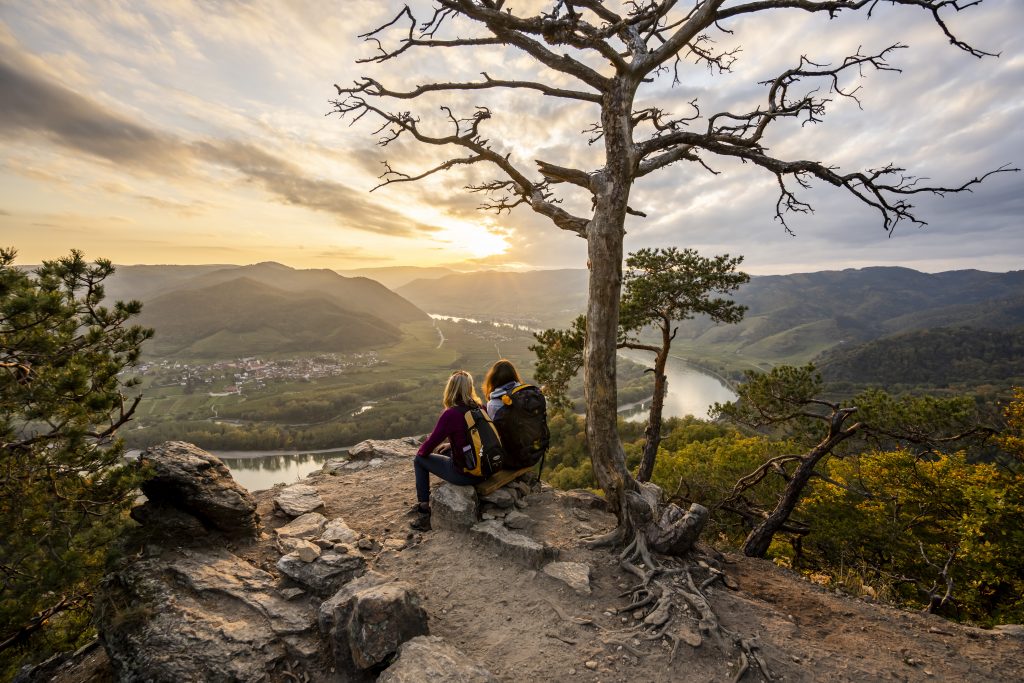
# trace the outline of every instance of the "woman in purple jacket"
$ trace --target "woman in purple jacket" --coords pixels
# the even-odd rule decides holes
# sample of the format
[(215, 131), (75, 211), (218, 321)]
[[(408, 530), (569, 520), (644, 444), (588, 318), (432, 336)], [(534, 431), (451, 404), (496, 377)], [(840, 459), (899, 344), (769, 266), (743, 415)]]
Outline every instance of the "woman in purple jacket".
[[(409, 525), (416, 530), (430, 530), (429, 477), (431, 473), (455, 485), (470, 485), (480, 482), (484, 478), (464, 473), (450, 455), (461, 453), (467, 442), (465, 414), (472, 408), (480, 408), (482, 403), (475, 390), (472, 376), (466, 371), (460, 370), (453, 373), (446, 385), (443, 397), (444, 408), (431, 434), (419, 448), (414, 461), (417, 503), (414, 509), (418, 517)], [(438, 453), (434, 452), (446, 439), (451, 447), (445, 452)]]

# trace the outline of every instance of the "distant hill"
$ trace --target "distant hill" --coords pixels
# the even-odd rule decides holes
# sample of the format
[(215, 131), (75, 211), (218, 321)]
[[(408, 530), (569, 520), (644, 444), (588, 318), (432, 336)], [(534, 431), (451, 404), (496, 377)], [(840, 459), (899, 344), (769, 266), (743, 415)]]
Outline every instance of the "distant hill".
[(179, 287), (187, 281), (210, 272), (235, 267), (223, 264), (207, 264), (203, 265), (117, 265), (114, 275), (104, 281), (105, 301), (110, 302), (119, 300), (124, 301), (135, 299), (143, 301), (154, 298)]
[(858, 343), (909, 330), (967, 325), (980, 328), (1006, 329), (1024, 325), (1024, 271), (993, 273), (969, 270), (929, 274), (904, 268), (876, 267), (754, 278), (736, 294), (736, 301), (749, 307), (742, 323), (716, 326), (703, 318), (680, 323), (679, 339), (686, 339), (695, 347), (708, 347), (776, 361), (803, 362), (840, 343)]
[(401, 334), (396, 326), (367, 313), (344, 309), (328, 295), (285, 291), (247, 277), (237, 278), (205, 287), (179, 289), (147, 301), (138, 322), (157, 329), (149, 350), (156, 355), (177, 355), (221, 358), (271, 353), (320, 351), (341, 353), (392, 343), (400, 339)]
[(348, 278), (328, 269), (297, 270), (273, 261), (244, 266), (232, 266), (204, 273), (179, 284), (180, 289), (199, 289), (243, 278), (259, 282), (280, 290), (326, 297), (345, 309), (370, 313), (391, 324), (396, 324), (428, 319), (424, 312), (380, 283), (364, 277)]
[(396, 289), (398, 293), (429, 313), (494, 319), (532, 321), (539, 326), (565, 325), (586, 308), (588, 270), (580, 269), (564, 269), (521, 272), (483, 271), (449, 275), (434, 279), (419, 279)]
[(452, 269), (441, 267), (402, 266), (391, 266), (387, 267), (367, 268), (348, 270), (341, 270), (335, 271), (343, 276), (350, 277), (365, 277), (379, 282), (388, 288), (394, 290), (417, 279), (434, 279), (457, 273)]
[(326, 269), (298, 270), (272, 261), (244, 266), (214, 264), (194, 266), (162, 265), (118, 266), (114, 275), (104, 282), (107, 301), (138, 299), (144, 303), (140, 323), (156, 328), (156, 338), (145, 346), (148, 354), (205, 357), (231, 357), (264, 353), (319, 351), (345, 352), (389, 344), (401, 338), (400, 324), (429, 319), (422, 310), (378, 282), (362, 277), (348, 278)]
[(874, 340), (863, 344), (838, 346), (814, 359), (826, 381), (889, 387), (897, 384), (942, 386), (958, 383), (982, 384), (987, 383), (1003, 384), (1016, 378), (1024, 378), (1024, 326), (1009, 330), (961, 328), (916, 330)]

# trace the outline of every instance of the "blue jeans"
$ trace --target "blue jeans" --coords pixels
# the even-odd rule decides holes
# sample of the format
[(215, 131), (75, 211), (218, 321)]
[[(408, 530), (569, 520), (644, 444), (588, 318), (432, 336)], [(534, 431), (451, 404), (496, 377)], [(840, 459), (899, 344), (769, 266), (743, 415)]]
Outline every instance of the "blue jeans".
[(482, 482), (483, 478), (465, 474), (457, 470), (450, 456), (433, 453), (422, 456), (417, 455), (413, 458), (414, 465), (417, 499), (420, 503), (429, 502), (430, 491), (429, 486), (429, 473), (433, 474), (448, 482), (458, 485), (470, 485)]

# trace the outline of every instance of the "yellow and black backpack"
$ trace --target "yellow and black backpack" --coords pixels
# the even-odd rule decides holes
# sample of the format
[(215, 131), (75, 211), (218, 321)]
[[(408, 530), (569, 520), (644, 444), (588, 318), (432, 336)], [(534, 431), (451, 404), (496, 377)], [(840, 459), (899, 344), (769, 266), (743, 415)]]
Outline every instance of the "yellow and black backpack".
[(505, 452), (502, 446), (496, 427), (484, 411), (479, 408), (469, 408), (465, 414), (465, 418), (467, 430), (467, 444), (464, 448), (461, 459), (457, 464), (464, 473), (486, 478), (502, 469)]

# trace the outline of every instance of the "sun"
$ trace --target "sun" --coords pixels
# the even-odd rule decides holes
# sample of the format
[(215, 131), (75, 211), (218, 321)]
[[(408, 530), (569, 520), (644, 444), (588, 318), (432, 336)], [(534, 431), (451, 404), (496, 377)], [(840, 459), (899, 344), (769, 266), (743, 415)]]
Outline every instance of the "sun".
[(509, 247), (506, 231), (489, 221), (478, 223), (453, 222), (449, 223), (437, 233), (435, 240), (451, 244), (453, 250), (462, 251), (475, 258), (480, 258), (498, 255), (506, 253)]

